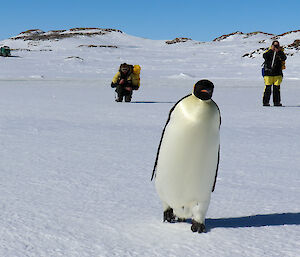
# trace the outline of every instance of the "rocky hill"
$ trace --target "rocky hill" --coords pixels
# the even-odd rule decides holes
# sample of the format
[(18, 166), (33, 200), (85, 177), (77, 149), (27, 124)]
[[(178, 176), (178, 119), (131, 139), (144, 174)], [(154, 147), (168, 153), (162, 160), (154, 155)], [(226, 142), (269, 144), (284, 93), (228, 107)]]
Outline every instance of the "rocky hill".
[[(77, 39), (78, 43), (73, 43), (78, 47), (101, 48), (105, 47), (114, 48), (119, 48), (121, 41), (124, 45), (129, 35), (127, 35), (120, 30), (108, 28), (72, 28), (68, 30), (53, 30), (46, 32), (39, 29), (33, 29), (22, 32), (18, 35), (3, 41), (1, 45), (5, 44), (12, 45), (11, 49), (18, 51), (52, 51), (56, 49), (48, 45), (47, 48), (43, 47), (46, 44), (41, 42), (55, 42), (60, 41), (63, 39)], [(253, 43), (253, 49), (242, 54), (242, 57), (254, 58), (262, 54), (267, 49), (273, 40), (279, 40), (286, 51), (287, 55), (293, 56), (299, 52), (300, 30), (295, 30), (277, 35), (260, 31), (245, 33), (239, 31), (232, 33), (223, 35), (211, 41), (216, 43), (235, 42)], [(186, 44), (192, 45), (201, 43), (188, 38), (180, 37), (172, 40), (160, 41), (159, 46), (162, 43), (169, 45), (178, 44), (187, 46)], [(107, 40), (103, 40), (105, 35), (106, 36), (112, 33), (118, 34)], [(139, 48), (143, 43), (141, 38), (136, 38), (136, 40), (130, 40), (134, 42), (140, 41), (138, 42)], [(20, 44), (12, 43), (13, 41), (24, 42)]]
[(300, 31), (292, 31), (277, 35), (258, 31), (249, 33), (237, 32), (221, 36), (210, 42), (199, 42), (186, 37), (179, 37), (168, 40), (153, 40), (129, 35), (117, 29), (97, 28), (73, 28), (68, 30), (54, 30), (46, 32), (38, 29), (24, 31), (18, 35), (0, 42), (0, 46), (7, 45), (12, 49), (12, 55), (19, 58), (1, 58), (0, 68), (1, 72), (0, 77), (7, 78), (20, 77), (24, 78), (41, 77), (50, 78), (81, 77), (95, 77), (100, 76), (110, 79), (112, 71), (123, 62), (139, 64), (143, 67), (143, 76), (150, 78), (154, 76), (163, 76), (173, 79), (193, 79), (204, 73), (206, 77), (221, 77), (227, 74), (231, 77), (242, 77), (249, 76), (256, 77), (263, 59), (262, 54), (271, 44), (274, 39), (279, 40), (289, 58), (288, 57), (286, 75), (297, 79), (298, 75), (297, 69), (300, 64)]
[(237, 39), (237, 38), (243, 41), (247, 41), (248, 39), (254, 38), (258, 36), (262, 38), (262, 39), (256, 41), (255, 43), (266, 45), (267, 43), (267, 46), (257, 48), (253, 50), (242, 55), (242, 57), (254, 58), (260, 55), (266, 51), (269, 47), (270, 43), (274, 40), (278, 40), (284, 48), (288, 56), (293, 56), (294, 54), (298, 54), (300, 49), (299, 45), (300, 39), (300, 30), (291, 31), (277, 35), (269, 33), (262, 32), (260, 31), (248, 33), (244, 33), (239, 31), (229, 34), (223, 35), (213, 40), (215, 42)]
[(14, 37), (13, 37), (9, 39), (16, 40), (22, 40), (26, 41), (31, 40), (37, 41), (35, 40), (55, 40), (67, 38), (70, 38), (78, 36), (87, 36), (104, 35), (108, 33), (113, 31), (116, 32), (123, 33), (122, 31), (114, 29), (94, 28), (73, 28), (69, 30), (53, 30), (46, 32), (43, 31), (38, 29), (33, 29), (22, 32), (18, 35)]

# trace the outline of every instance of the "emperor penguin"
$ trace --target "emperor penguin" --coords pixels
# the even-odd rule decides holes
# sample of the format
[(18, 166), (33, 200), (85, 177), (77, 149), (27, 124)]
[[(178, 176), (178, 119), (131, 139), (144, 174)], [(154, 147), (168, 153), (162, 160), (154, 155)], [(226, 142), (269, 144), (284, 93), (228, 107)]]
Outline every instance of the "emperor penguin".
[(156, 190), (162, 202), (163, 208), (163, 220), (168, 222), (181, 221), (188, 219), (192, 220), (191, 231), (200, 233), (206, 232), (205, 223), (205, 218), (209, 205), (212, 191), (214, 191), (218, 170), (220, 155), (220, 138), (219, 134), (221, 122), (221, 118), (220, 111), (216, 103), (211, 99), (215, 85), (209, 80), (200, 80), (194, 86), (193, 93), (184, 97), (176, 103), (170, 111), (168, 119), (162, 133), (157, 153), (151, 180), (155, 177), (155, 184)]

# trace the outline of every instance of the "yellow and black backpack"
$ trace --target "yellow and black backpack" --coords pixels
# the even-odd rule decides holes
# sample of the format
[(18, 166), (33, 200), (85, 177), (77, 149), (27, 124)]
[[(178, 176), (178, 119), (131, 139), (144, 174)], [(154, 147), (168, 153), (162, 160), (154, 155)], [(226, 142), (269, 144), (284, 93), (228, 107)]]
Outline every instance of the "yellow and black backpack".
[(134, 89), (137, 90), (139, 89), (140, 85), (140, 73), (141, 69), (140, 65), (133, 65), (132, 74), (132, 84)]

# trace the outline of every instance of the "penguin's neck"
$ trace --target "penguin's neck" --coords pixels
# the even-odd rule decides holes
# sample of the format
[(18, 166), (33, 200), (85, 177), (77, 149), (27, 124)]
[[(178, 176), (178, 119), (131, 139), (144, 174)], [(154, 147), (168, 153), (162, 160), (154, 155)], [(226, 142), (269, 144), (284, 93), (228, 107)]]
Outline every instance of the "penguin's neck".
[(209, 115), (211, 107), (212, 100), (202, 100), (193, 95), (189, 96), (191, 97), (186, 98), (180, 103), (179, 104), (177, 109), (179, 113), (180, 113), (189, 121), (198, 123), (199, 119), (202, 120), (202, 118), (198, 118)]
[(210, 103), (212, 100), (211, 99), (205, 100), (197, 99), (204, 103)]
[(206, 104), (204, 103), (209, 103), (213, 100), (212, 99), (204, 100), (202, 100), (197, 97), (192, 93), (192, 95), (195, 99), (196, 97), (196, 100), (201, 101), (199, 102)]

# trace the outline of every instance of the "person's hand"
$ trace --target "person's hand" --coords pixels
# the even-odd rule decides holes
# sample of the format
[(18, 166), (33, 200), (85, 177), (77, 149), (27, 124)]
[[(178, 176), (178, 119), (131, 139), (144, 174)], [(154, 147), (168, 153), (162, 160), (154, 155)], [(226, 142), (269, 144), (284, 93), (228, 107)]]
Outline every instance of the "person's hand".
[(132, 91), (132, 88), (130, 87), (126, 87), (124, 88), (128, 91)]
[(275, 42), (272, 46), (272, 50), (276, 52), (278, 52), (282, 50), (282, 47), (280, 46), (278, 42)]
[(123, 79), (121, 79), (119, 83), (121, 85), (125, 83), (125, 80)]

